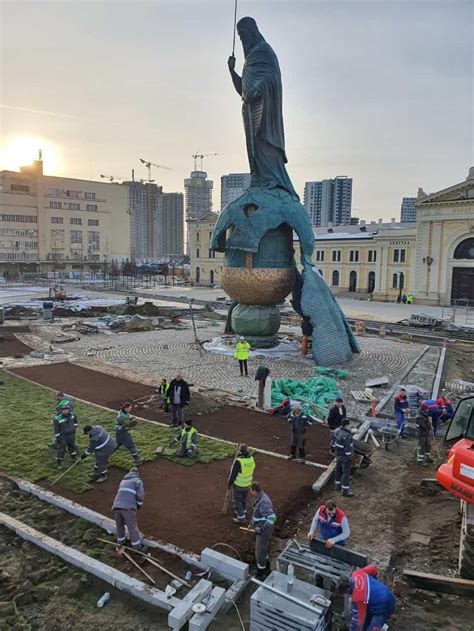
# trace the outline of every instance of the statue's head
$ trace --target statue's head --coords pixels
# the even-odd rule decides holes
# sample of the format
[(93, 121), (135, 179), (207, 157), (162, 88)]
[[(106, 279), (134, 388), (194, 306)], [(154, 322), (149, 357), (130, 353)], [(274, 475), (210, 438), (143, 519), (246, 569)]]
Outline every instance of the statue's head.
[(259, 31), (255, 20), (250, 17), (243, 17), (237, 24), (237, 31), (241, 40), (245, 56), (250, 50), (264, 39)]

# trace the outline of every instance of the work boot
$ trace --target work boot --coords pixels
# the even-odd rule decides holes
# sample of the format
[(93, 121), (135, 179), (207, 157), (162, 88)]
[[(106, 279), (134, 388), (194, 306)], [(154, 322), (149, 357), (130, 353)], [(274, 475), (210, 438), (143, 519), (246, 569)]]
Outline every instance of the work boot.
[(265, 569), (263, 569), (257, 568), (257, 571), (255, 577), (258, 580), (263, 580), (266, 578), (266, 574)]
[(304, 465), (306, 463), (306, 459), (304, 458), (300, 458), (300, 463)]
[(137, 466), (141, 466), (139, 465), (143, 464), (143, 460), (138, 456), (136, 456), (132, 459), (134, 459), (134, 464)]
[(354, 493), (349, 490), (343, 490), (342, 492), (342, 496), (345, 497), (353, 497), (354, 495)]
[(342, 490), (341, 487), (341, 483), (334, 483), (334, 488), (336, 491), (340, 491)]
[[(417, 461), (417, 464), (418, 466), (427, 467), (428, 465), (427, 461)], [(432, 460), (431, 461), (432, 463)]]
[(62, 463), (62, 459), (57, 458), (56, 460), (56, 464), (58, 468), (61, 468)]
[(108, 476), (107, 474), (103, 474), (97, 477), (96, 476), (95, 482), (98, 483), (102, 483), (107, 481), (108, 480)]
[(232, 518), (233, 523), (241, 525), (245, 524), (245, 518), (234, 517), (233, 520)]
[(291, 454), (288, 456), (288, 460), (292, 460), (296, 458), (297, 457), (293, 454)]

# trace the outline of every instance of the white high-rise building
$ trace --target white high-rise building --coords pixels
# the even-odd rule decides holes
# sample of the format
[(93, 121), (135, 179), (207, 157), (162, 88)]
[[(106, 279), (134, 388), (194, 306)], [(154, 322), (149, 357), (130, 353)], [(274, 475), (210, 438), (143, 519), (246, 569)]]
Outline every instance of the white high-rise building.
[(416, 222), (416, 210), (413, 205), (417, 198), (415, 197), (405, 197), (402, 199), (401, 210), (401, 222)]
[(186, 220), (195, 219), (212, 210), (212, 197), (213, 181), (207, 180), (207, 173), (203, 171), (192, 171), (189, 178), (184, 179)]
[(326, 226), (330, 224), (335, 225), (350, 225), (351, 221), (352, 193), (352, 179), (345, 176), (339, 176), (335, 178), (319, 181), (305, 182), (304, 199), (304, 205), (314, 227)]
[(251, 176), (249, 173), (231, 173), (226, 175), (221, 176), (221, 196), (220, 209), (222, 210), (230, 203), (236, 199), (241, 195), (249, 188)]

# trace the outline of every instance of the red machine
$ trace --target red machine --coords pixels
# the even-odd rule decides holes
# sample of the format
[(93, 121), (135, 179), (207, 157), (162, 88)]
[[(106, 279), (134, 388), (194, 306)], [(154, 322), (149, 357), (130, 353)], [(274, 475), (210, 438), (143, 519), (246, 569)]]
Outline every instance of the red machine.
[(459, 402), (449, 426), (445, 438), (446, 442), (458, 441), (451, 446), (448, 452), (448, 459), (446, 463), (441, 465), (436, 474), (437, 482), (461, 500), (461, 529), (460, 533), (459, 570), (461, 576), (468, 579), (474, 580), (474, 395), (463, 399)]
[(446, 463), (440, 466), (436, 474), (437, 482), (451, 493), (470, 504), (474, 504), (474, 395), (461, 400), (457, 406), (447, 431), (445, 440), (449, 442), (457, 440), (448, 451), (448, 459)]

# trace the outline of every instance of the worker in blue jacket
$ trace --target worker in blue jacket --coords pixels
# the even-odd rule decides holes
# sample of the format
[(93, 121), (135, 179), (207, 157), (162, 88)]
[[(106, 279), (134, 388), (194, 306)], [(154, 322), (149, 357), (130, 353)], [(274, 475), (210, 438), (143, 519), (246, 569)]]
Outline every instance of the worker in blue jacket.
[(321, 505), (316, 512), (314, 517), (307, 537), (310, 541), (318, 538), (316, 534), (319, 528), (320, 536), (324, 543), (326, 548), (331, 548), (336, 544), (345, 547), (346, 541), (350, 534), (350, 530), (348, 520), (344, 512), (336, 506), (335, 500), (328, 500), (325, 504)]
[(351, 577), (342, 577), (338, 583), (338, 591), (342, 594), (351, 594), (352, 608), (350, 631), (380, 631), (395, 611), (396, 599), (390, 590), (376, 578), (378, 571), (376, 565), (370, 565), (352, 572)]

